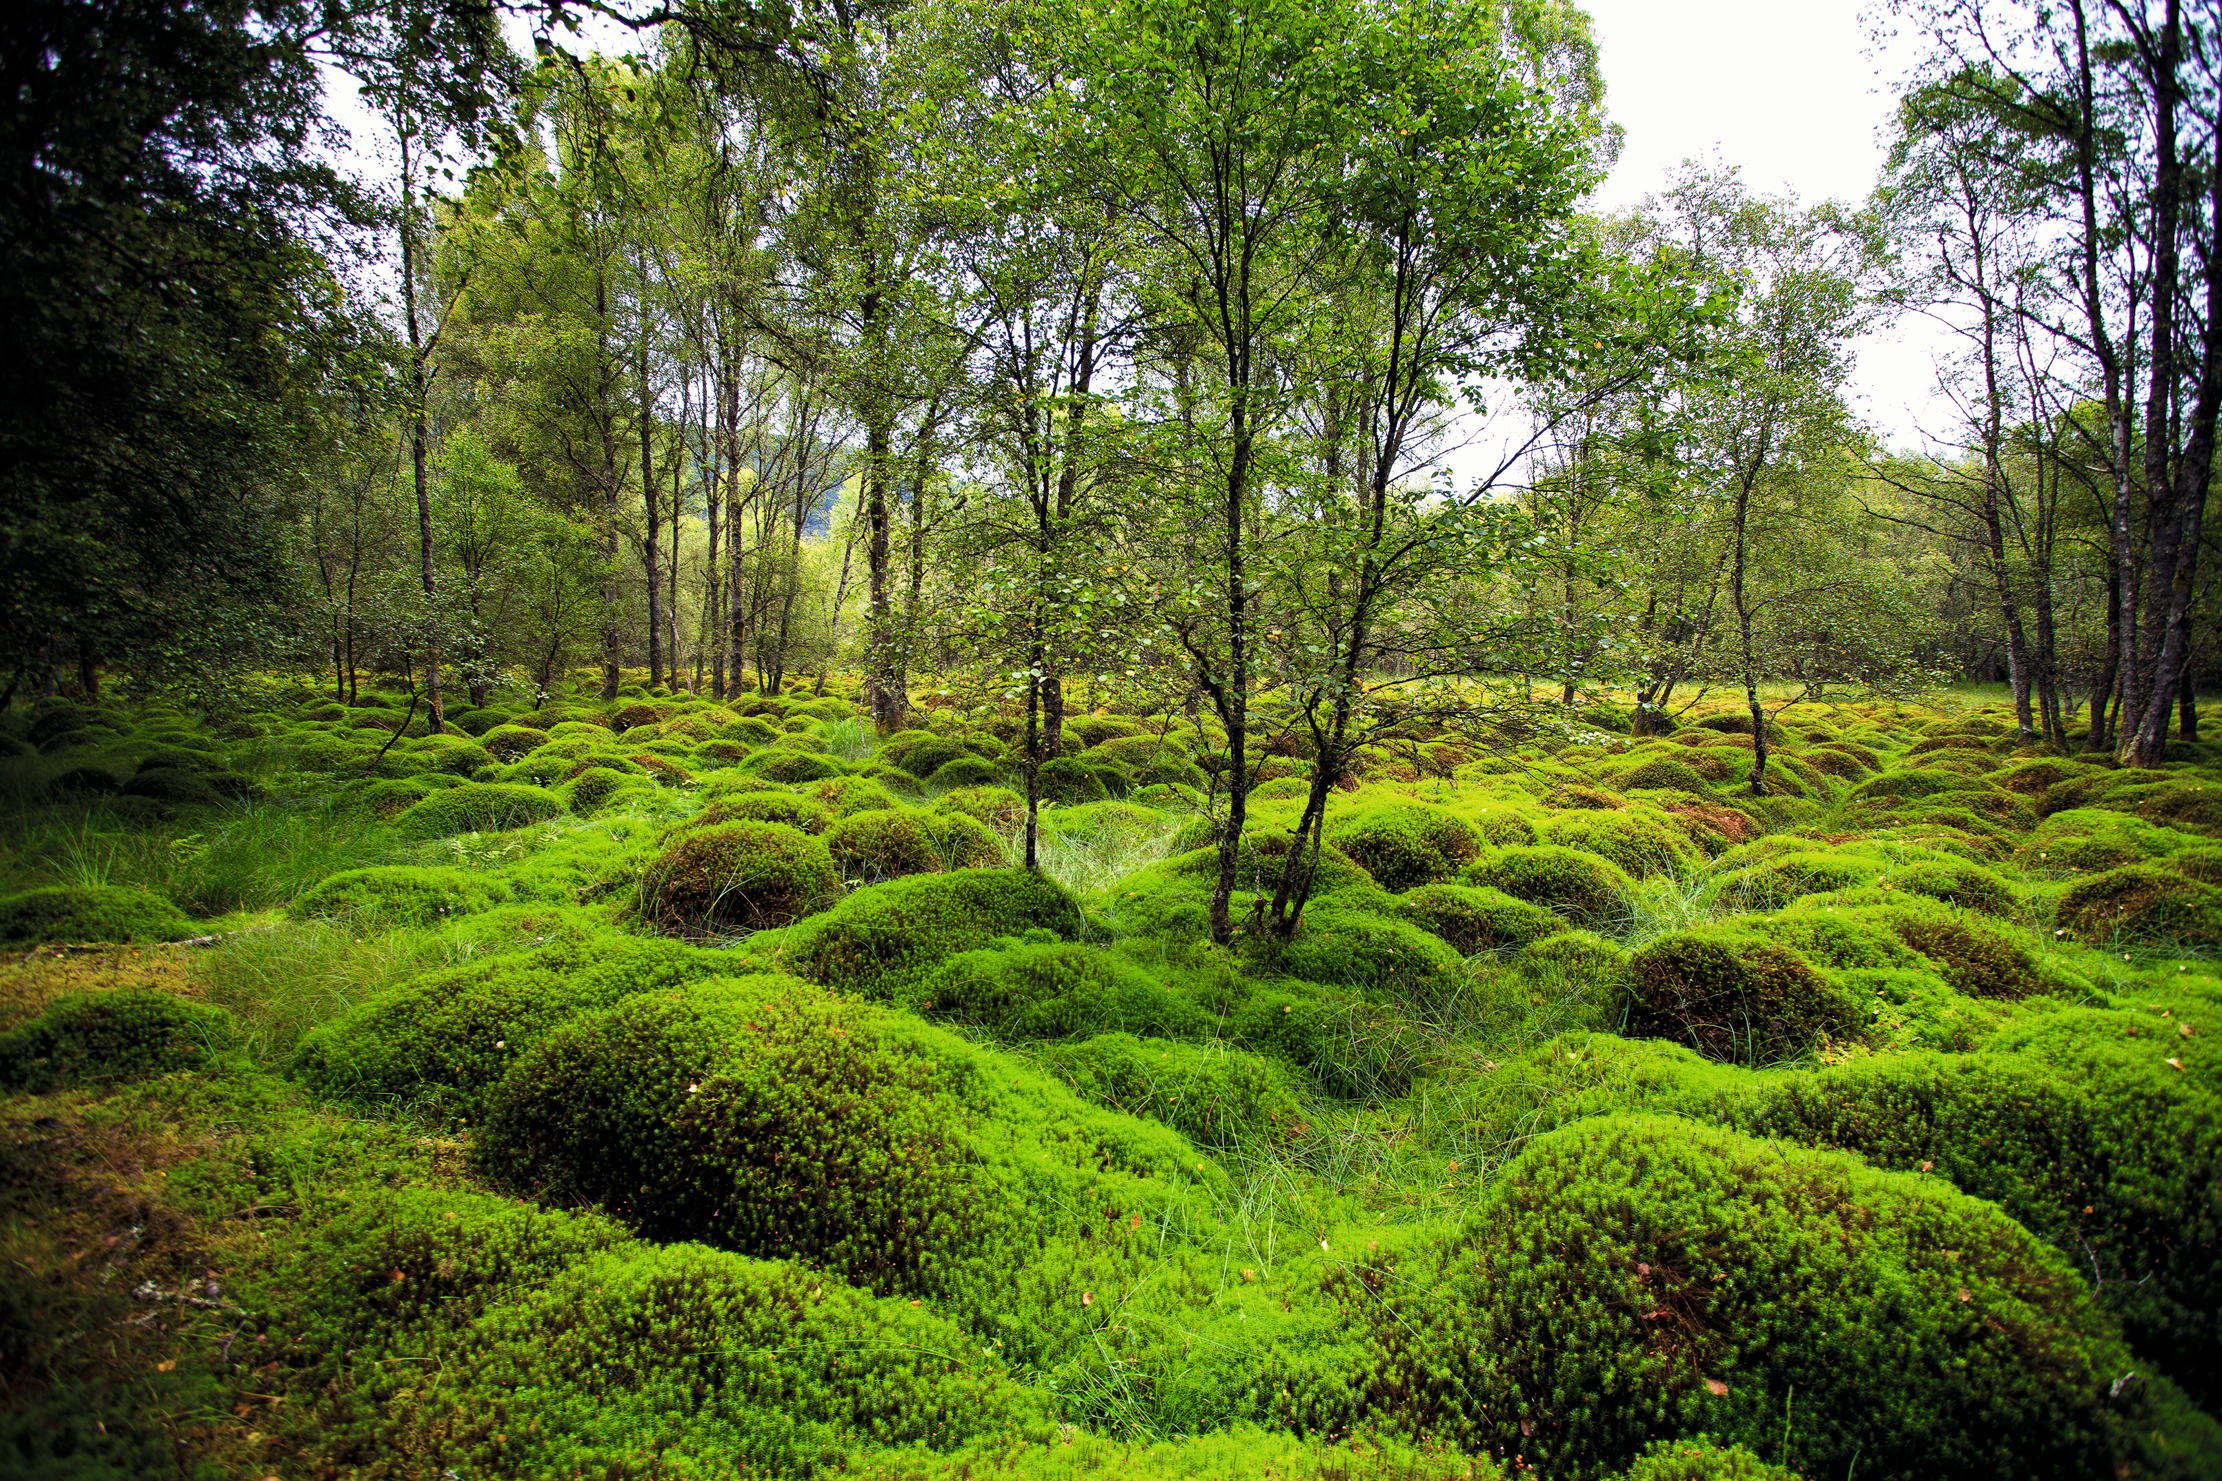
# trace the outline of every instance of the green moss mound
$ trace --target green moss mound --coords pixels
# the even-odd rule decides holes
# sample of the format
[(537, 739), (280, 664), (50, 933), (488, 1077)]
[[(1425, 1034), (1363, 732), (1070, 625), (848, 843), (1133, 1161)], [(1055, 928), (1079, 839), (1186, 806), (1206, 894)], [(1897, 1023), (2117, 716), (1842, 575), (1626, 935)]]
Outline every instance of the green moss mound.
[(224, 802), (224, 793), (216, 786), (214, 778), (199, 771), (173, 767), (161, 767), (136, 773), (122, 788), (123, 795), (142, 798), (169, 806), (214, 806)]
[(433, 793), (395, 817), (393, 827), (402, 837), (423, 840), (449, 837), (464, 833), (505, 831), (546, 821), (567, 812), (566, 800), (551, 791), (533, 786), (493, 783), (466, 783)]
[(1285, 1142), (1301, 1134), (1306, 1122), (1296, 1080), (1268, 1058), (1215, 1044), (1201, 1044), (1112, 1032), (1043, 1048), (1041, 1062), (1079, 1094), (1100, 1105), (1163, 1122), (1201, 1146), (1224, 1150), (1255, 1142)]
[[(1254, 828), (1243, 835), (1237, 850), (1235, 888), (1268, 895), (1278, 887), (1291, 844), (1289, 833)], [(1331, 843), (1319, 846), (1311, 877), (1314, 895), (1320, 895), (1351, 888), (1371, 887), (1375, 882), (1370, 874)], [(1151, 873), (1207, 885), (1216, 881), (1220, 865), (1217, 846), (1189, 850), (1166, 859)], [(1130, 883), (1141, 883), (1145, 876), (1132, 876)]]
[(513, 892), (505, 883), (482, 872), (453, 867), (425, 866), (379, 866), (343, 871), (327, 877), (293, 900), (287, 913), (297, 919), (343, 919), (369, 926), (426, 926), (454, 917), (475, 913), (513, 900)]
[(840, 775), (843, 769), (839, 762), (826, 755), (780, 749), (766, 749), (757, 752), (740, 764), (740, 769), (762, 779), (791, 786), (818, 781)]
[(738, 821), (680, 832), (642, 875), (637, 896), (638, 914), (666, 930), (690, 936), (711, 936), (783, 926), (832, 906), (841, 897), (841, 875), (824, 841), (781, 823)]
[(471, 1115), (483, 1090), (500, 1078), (533, 1043), (564, 1021), (639, 993), (667, 989), (733, 970), (730, 956), (656, 938), (603, 935), (558, 942), (426, 974), (377, 995), (306, 1036), (293, 1062), (293, 1074), (321, 1093), (365, 1104), (436, 1099), (460, 1115)]
[(1665, 814), (1648, 808), (1631, 807), (1615, 810), (1587, 810), (1565, 813), (1548, 820), (1539, 831), (1546, 844), (1576, 849), (1602, 858), (1633, 877), (1669, 876), (1695, 870), (1705, 861), (1686, 830), (1676, 826)]
[(1517, 948), (1568, 928), (1565, 921), (1547, 908), (1521, 901), (1497, 889), (1453, 884), (1430, 884), (1404, 892), (1403, 906), (1406, 917), (1444, 939), (1461, 954)]
[(233, 1020), (225, 1010), (152, 989), (122, 988), (63, 996), (50, 1004), (38, 1017), (0, 1033), (0, 1092), (40, 1093), (83, 1085), (104, 1085), (203, 1066), (234, 1039)]
[(922, 815), (924, 824), (945, 865), (952, 869), (1002, 868), (1009, 863), (1009, 851), (1002, 836), (981, 821), (961, 812), (930, 812)]
[(1799, 1481), (1798, 1473), (1767, 1463), (1751, 1450), (1735, 1445), (1719, 1445), (1701, 1436), (1693, 1439), (1664, 1440), (1653, 1443), (1618, 1477), (1618, 1481)]
[(1260, 964), (1277, 973), (1307, 981), (1352, 988), (1381, 1001), (1417, 1007), (1439, 1003), (1455, 995), (1466, 978), (1466, 964), (1442, 939), (1414, 924), (1328, 899), (1314, 902), (1304, 913), (1295, 936), (1284, 943), (1261, 943), (1257, 949)]
[(875, 758), (883, 764), (900, 770), (920, 780), (929, 778), (944, 765), (961, 760), (979, 760), (974, 753), (953, 739), (924, 730), (906, 730), (893, 733), (882, 741)]
[(1661, 1435), (1701, 1435), (1774, 1453), (1802, 1474), (1944, 1475), (1991, 1478), (2106, 1475), (2135, 1456), (2139, 1397), (2115, 1388), (2134, 1363), (2068, 1263), (1999, 1211), (1936, 1180), (1880, 1171), (1855, 1159), (1649, 1115), (1583, 1120), (1535, 1140), (1500, 1173), (1456, 1240), (1412, 1279), (1432, 1294), (1386, 1301), (1395, 1321), (1376, 1320), (1383, 1356), (1373, 1395), (1464, 1446), (1521, 1453), (1554, 1476), (1595, 1477), (1630, 1462)]
[(1103, 801), (1113, 795), (1105, 777), (1105, 770), (1075, 757), (1057, 757), (1043, 763), (1037, 770), (1037, 787), (1040, 800), (1051, 805), (1070, 806)]
[(857, 813), (897, 807), (898, 799), (887, 788), (871, 778), (860, 776), (842, 776), (823, 780), (806, 786), (803, 794), (825, 805), (834, 817), (845, 817)]
[(1027, 1067), (899, 1014), (777, 979), (750, 979), (636, 997), (558, 1030), (510, 1073), (491, 1098), (474, 1154), (490, 1177), (549, 1197), (600, 1204), (658, 1237), (694, 1237), (750, 1255), (808, 1260), (876, 1290), (968, 1295), (980, 1320), (1012, 1333), (1039, 1322), (1044, 1312), (1011, 1313), (988, 1294), (1031, 1278), (1026, 1255), (1054, 1236), (1103, 1217), (1093, 1210), (1152, 1199), (1151, 1180), (1202, 1175), (1192, 1148), (1175, 1134), (1089, 1107)]
[(562, 795), (573, 812), (586, 817), (622, 810), (627, 800), (654, 796), (656, 785), (644, 777), (596, 765), (580, 773), (564, 787)]
[(929, 787), (939, 791), (963, 787), (998, 784), (1004, 775), (1002, 768), (977, 756), (968, 755), (951, 759), (935, 769), (926, 780)]
[(2139, 1354), (2190, 1384), (2205, 1403), (2222, 1393), (2222, 1211), (2210, 1193), (2222, 1180), (2222, 1114), (2172, 1070), (2063, 1074), (2039, 1057), (2011, 1053), (1911, 1054), (1850, 1062), (1808, 1075), (1758, 1078), (1729, 1090), (1712, 1110), (1746, 1131), (1854, 1152), (1879, 1167), (1932, 1173), (1998, 1206), (2098, 1280), (2098, 1298), (2115, 1311)]
[(1636, 994), (1631, 1029), (1688, 1045), (1710, 1059), (1742, 1063), (1766, 1063), (1807, 1055), (1829, 1044), (1856, 1039), (1863, 1025), (1862, 1004), (1791, 950), (1756, 933), (1733, 926), (1712, 926), (1660, 936), (1637, 951), (1631, 960)]
[(1067, 936), (1081, 933), (1080, 908), (1064, 890), (1044, 876), (1009, 868), (911, 876), (851, 892), (838, 906), (791, 929), (776, 947), (775, 960), (804, 979), (871, 997), (911, 1000), (924, 971), (949, 956), (1036, 929)]
[(498, 757), (488, 746), (458, 735), (444, 734), (419, 739), (409, 747), (410, 758), (424, 769), (465, 777), (482, 767), (493, 765)]
[(852, 813), (826, 826), (824, 842), (843, 878), (855, 881), (876, 882), (907, 875), (940, 871), (946, 863), (928, 816), (914, 809), (895, 808)]
[(1334, 817), (1326, 831), (1326, 838), (1388, 890), (1403, 891), (1420, 885), (1448, 881), (1480, 854), (1481, 838), (1469, 824), (1450, 812), (1416, 803), (1372, 805)]
[(1213, 1026), (1210, 1015), (1189, 996), (1134, 963), (1103, 948), (1079, 942), (1020, 943), (958, 953), (920, 979), (916, 990), (925, 1008), (935, 1015), (1013, 1039), (1070, 1038), (1117, 1032), (1175, 1038), (1201, 1037)]
[(2061, 895), (2056, 912), (2062, 926), (2080, 940), (2104, 943), (2120, 941), (2208, 951), (2222, 948), (2222, 888), (2199, 882), (2165, 863), (2157, 865), (2120, 867), (2076, 882)]
[(2055, 874), (2099, 871), (2155, 859), (2201, 841), (2198, 837), (2124, 814), (2093, 808), (2076, 808), (2054, 813), (2016, 845), (2015, 857), (2024, 867)]
[(2076, 979), (2039, 960), (2028, 938), (2006, 925), (1922, 896), (1876, 889), (1820, 897), (1798, 902), (1792, 913), (1833, 912), (1871, 921), (1890, 930), (1922, 956), (1954, 989), (1973, 997), (2012, 1001), (2035, 994), (2071, 990), (2081, 985)]
[(1882, 861), (1862, 854), (1819, 850), (1801, 850), (1772, 856), (1722, 874), (1717, 891), (1723, 900), (1737, 908), (1757, 911), (1776, 910), (1804, 897), (1868, 885), (1878, 879), (1886, 867)]
[(805, 1268), (684, 1245), (658, 1249), (626, 1248), (585, 1260), (530, 1296), (487, 1313), (432, 1382), (409, 1391), (398, 1403), (398, 1420), (445, 1469), (462, 1474), (595, 1476), (627, 1481), (686, 1476), (808, 1477), (851, 1447), (876, 1445), (931, 1452), (990, 1435), (1048, 1435), (1051, 1427), (1043, 1407), (947, 1319), (898, 1300), (874, 1298)]
[(1460, 876), (1464, 883), (1498, 890), (1515, 898), (1553, 910), (1578, 925), (1599, 927), (1625, 916), (1634, 886), (1626, 872), (1606, 860), (1574, 849), (1549, 845), (1504, 848), (1479, 860)]
[(352, 794), (351, 803), (379, 820), (390, 821), (427, 797), (458, 783), (458, 779), (435, 773), (398, 778), (387, 778), (368, 783)]
[(198, 927), (169, 900), (136, 887), (109, 885), (70, 885), (34, 889), (0, 897), (0, 942), (139, 942), (179, 940), (197, 934)]
[(779, 823), (809, 833), (821, 833), (834, 816), (834, 808), (820, 798), (784, 791), (766, 790), (737, 795), (721, 796), (708, 803), (691, 822), (697, 827), (737, 821)]
[(1615, 788), (1623, 792), (1642, 790), (1666, 790), (1703, 794), (1708, 791), (1708, 778), (1684, 760), (1664, 755), (1649, 754), (1610, 774), (1608, 779)]
[(2000, 919), (2009, 919), (2020, 910), (2016, 889), (1994, 870), (1963, 861), (1931, 860), (1896, 868), (1881, 878), (1881, 884), (1893, 889), (1913, 893)]

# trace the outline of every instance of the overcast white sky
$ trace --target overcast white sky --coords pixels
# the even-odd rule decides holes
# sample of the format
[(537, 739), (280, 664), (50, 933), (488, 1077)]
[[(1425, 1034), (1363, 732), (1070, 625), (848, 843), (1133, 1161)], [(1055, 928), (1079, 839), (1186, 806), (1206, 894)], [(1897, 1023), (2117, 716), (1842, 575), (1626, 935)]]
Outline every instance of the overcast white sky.
[[(1622, 158), (1593, 200), (1605, 209), (1632, 205), (1657, 188), (1677, 163), (1710, 153), (1740, 168), (1754, 189), (1791, 192), (1809, 202), (1832, 198), (1856, 203), (1872, 190), (1884, 156), (1881, 132), (1891, 108), (1888, 84), (1903, 63), (1888, 50), (1876, 55), (1862, 20), (1862, 0), (1585, 0), (1599, 44), (1609, 112), (1626, 132)], [(1894, 446), (1914, 447), (1921, 422), (1939, 423), (1944, 410), (1933, 395), (1932, 367), (1943, 337), (1923, 321), (1914, 320), (1861, 341), (1857, 386), (1865, 418)]]

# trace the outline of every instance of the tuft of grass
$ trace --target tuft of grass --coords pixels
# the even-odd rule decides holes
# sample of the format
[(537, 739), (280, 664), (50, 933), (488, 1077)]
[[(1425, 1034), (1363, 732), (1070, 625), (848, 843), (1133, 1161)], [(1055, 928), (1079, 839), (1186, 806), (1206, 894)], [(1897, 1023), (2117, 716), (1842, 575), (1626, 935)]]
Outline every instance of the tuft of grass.
[(1664, 874), (1638, 880), (1627, 896), (1627, 913), (1609, 928), (1629, 950), (1635, 950), (1656, 937), (1689, 928), (1713, 919), (1720, 911), (1718, 883), (1694, 876), (1686, 877)]
[(133, 886), (161, 894), (195, 915), (207, 917), (276, 907), (336, 870), (401, 860), (409, 851), (385, 829), (342, 814), (322, 804), (261, 800), (196, 811), (163, 827), (123, 827), (94, 809), (55, 809), (19, 820), (6, 839), (6, 888), (48, 883)]
[(853, 763), (868, 759), (878, 748), (878, 738), (862, 718), (853, 717), (841, 720), (817, 722), (812, 728), (828, 753), (844, 761)]
[[(1178, 821), (1161, 813), (1152, 813), (1154, 821), (1132, 825), (1114, 814), (1097, 827), (1076, 828), (1052, 826), (1053, 810), (1044, 809), (1037, 841), (1037, 861), (1042, 872), (1075, 895), (1097, 895), (1128, 875), (1172, 855), (1180, 829)], [(1024, 858), (1024, 824), (1022, 820), (1012, 832), (1005, 851), (1014, 864)]]

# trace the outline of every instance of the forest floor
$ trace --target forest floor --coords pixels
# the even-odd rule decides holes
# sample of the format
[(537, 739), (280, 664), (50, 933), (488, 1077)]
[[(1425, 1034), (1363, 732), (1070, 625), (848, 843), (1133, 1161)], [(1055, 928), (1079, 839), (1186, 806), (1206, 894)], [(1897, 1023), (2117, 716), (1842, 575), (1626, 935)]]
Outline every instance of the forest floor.
[[(402, 704), (273, 690), (226, 713), (54, 702), (0, 716), (0, 1463), (11, 1477), (479, 1477), (1612, 1478), (2222, 1477), (2222, 745), (2178, 744), (2150, 771), (2020, 744), (1997, 688), (1789, 708), (1756, 797), (1749, 715), (1718, 694), (1645, 741), (1605, 702), (1565, 734), (1516, 746), (1423, 734), (1367, 751), (1337, 787), (1313, 899), (1295, 936), (1210, 939), (1216, 732), (1174, 715), (1080, 714), (1044, 778), (1040, 872), (1024, 872), (1012, 720), (946, 712), (874, 738), (846, 699), (629, 695), (466, 711), (450, 735), (409, 734)], [(1233, 900), (1238, 923), (1278, 877), (1310, 766), (1276, 741), (1259, 772)]]

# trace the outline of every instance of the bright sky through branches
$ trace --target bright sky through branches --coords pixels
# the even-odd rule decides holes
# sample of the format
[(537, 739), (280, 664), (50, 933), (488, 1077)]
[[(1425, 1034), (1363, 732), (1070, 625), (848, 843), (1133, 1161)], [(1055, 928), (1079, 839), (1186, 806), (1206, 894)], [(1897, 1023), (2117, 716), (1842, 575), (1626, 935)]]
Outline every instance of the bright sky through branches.
[[(1875, 50), (1856, 0), (1587, 0), (1600, 48), (1608, 112), (1626, 133), (1619, 165), (1592, 200), (1604, 210), (1633, 205), (1659, 186), (1682, 160), (1710, 155), (1740, 168), (1756, 190), (1793, 193), (1808, 203), (1830, 198), (1857, 204), (1872, 191), (1885, 154), (1882, 132), (1891, 112), (1890, 88), (1911, 48)], [(1934, 396), (1933, 365), (1950, 341), (1930, 324), (1915, 318), (1860, 342), (1856, 407), (1892, 446), (1914, 446), (1922, 425), (1941, 433), (1948, 410)]]

